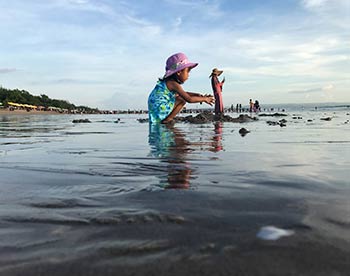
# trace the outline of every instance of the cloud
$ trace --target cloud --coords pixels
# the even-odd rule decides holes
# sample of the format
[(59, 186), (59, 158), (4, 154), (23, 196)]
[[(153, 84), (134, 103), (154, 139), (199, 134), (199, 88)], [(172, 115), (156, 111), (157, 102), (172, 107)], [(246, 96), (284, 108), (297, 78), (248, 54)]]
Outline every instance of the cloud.
[(79, 4), (86, 4), (90, 1), (86, 0), (69, 0), (69, 2)]
[(331, 84), (327, 84), (329, 85), (326, 85), (323, 87), (322, 88), (323, 91), (330, 91), (334, 90), (334, 86)]
[[(98, 4), (94, 1), (88, 0), (52, 0), (51, 3), (47, 3), (49, 8), (50, 4), (54, 6), (59, 6), (65, 8), (72, 8), (89, 9), (93, 7), (97, 8), (98, 7), (102, 7), (102, 6), (106, 7), (106, 5), (102, 4)], [(99, 9), (96, 10), (99, 11)]]
[(350, 5), (348, 0), (301, 0), (301, 5), (307, 9), (314, 10), (326, 9), (330, 11), (333, 9), (338, 9), (349, 8)]
[(0, 74), (5, 74), (15, 72), (18, 70), (14, 68), (0, 68)]
[(154, 38), (156, 36), (160, 35), (162, 32), (162, 27), (147, 20), (138, 18), (129, 14), (124, 14), (125, 19), (126, 19), (129, 24), (128, 26), (127, 26), (131, 33), (135, 33), (139, 34), (139, 38), (143, 39), (145, 40)]
[(182, 23), (182, 18), (181, 17), (177, 17), (175, 20), (174, 24), (173, 22), (173, 27), (176, 29), (180, 27)]
[(316, 16), (309, 22), (315, 26), (319, 26), (320, 30), (323, 28), (329, 29), (333, 28), (333, 32), (338, 28), (344, 29), (344, 34), (348, 33), (350, 22), (350, 18), (349, 14), (350, 8), (350, 0), (302, 0), (301, 4), (304, 9), (310, 12), (310, 15)]
[(322, 6), (326, 5), (329, 0), (302, 0), (302, 5), (307, 8), (309, 9), (322, 7)]
[(64, 79), (59, 79), (51, 81), (48, 83), (57, 84), (73, 84), (82, 85), (99, 84), (105, 84), (102, 81), (90, 80), (75, 79), (69, 78), (62, 78)]
[(287, 93), (294, 94), (303, 94), (318, 93), (322, 92), (329, 93), (333, 91), (334, 90), (334, 86), (332, 84), (328, 84), (322, 87), (313, 88), (309, 89), (301, 90), (290, 91)]
[(320, 25), (327, 24), (327, 28), (330, 28), (331, 26), (341, 28), (348, 33), (348, 29), (350, 24), (350, 18), (349, 14), (350, 8), (350, 0), (302, 0), (301, 4), (304, 8), (317, 16), (314, 18), (313, 23), (316, 23)]
[(314, 93), (318, 93), (322, 91), (322, 88), (311, 88), (313, 89), (297, 90), (293, 91), (289, 91), (288, 93), (293, 94), (305, 94)]
[(224, 13), (222, 9), (221, 11), (220, 5), (220, 1), (216, 0), (195, 0), (197, 1), (189, 0), (168, 0), (164, 1), (176, 7), (182, 7), (183, 12), (185, 7), (188, 10), (190, 14), (193, 14), (193, 11), (197, 13), (197, 12), (202, 14), (206, 16), (208, 20), (208, 18), (218, 18), (224, 15)]
[[(190, 0), (139, 1), (111, 0), (68, 0), (30, 1), (13, 0), (0, 4), (2, 22), (5, 27), (0, 30), (0, 35), (4, 41), (1, 48), (2, 64), (1, 74), (14, 72), (23, 73), (23, 77), (16, 74), (2, 75), (6, 86), (39, 89), (49, 93), (88, 103), (99, 99), (102, 106), (129, 108), (139, 105), (146, 106), (148, 93), (153, 87), (157, 78), (163, 75), (166, 58), (173, 53), (181, 51), (186, 53), (190, 59), (200, 63), (184, 87), (190, 91), (211, 91), (208, 77), (213, 67), (224, 68), (226, 78), (225, 91), (236, 91), (224, 95), (232, 102), (241, 98), (243, 102), (247, 94), (253, 93), (260, 98), (266, 95), (275, 101), (277, 93), (281, 91), (291, 99), (299, 99), (298, 94), (307, 94), (316, 98), (327, 91), (342, 91), (334, 94), (341, 100), (348, 97), (347, 91), (350, 67), (348, 32), (348, 0), (324, 0), (266, 1), (263, 6), (256, 1)], [(8, 68), (11, 64), (26, 71)], [(333, 83), (336, 87), (326, 87), (324, 83)], [(14, 39), (14, 34), (22, 34)], [(300, 7), (306, 10), (300, 13)]]

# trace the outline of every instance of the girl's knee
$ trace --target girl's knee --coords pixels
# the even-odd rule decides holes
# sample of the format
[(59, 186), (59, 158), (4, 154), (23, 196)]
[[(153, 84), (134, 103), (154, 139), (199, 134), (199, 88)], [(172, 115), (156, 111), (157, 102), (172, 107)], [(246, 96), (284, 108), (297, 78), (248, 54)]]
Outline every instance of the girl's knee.
[(180, 98), (179, 100), (179, 104), (183, 106), (187, 103), (186, 102), (184, 99)]

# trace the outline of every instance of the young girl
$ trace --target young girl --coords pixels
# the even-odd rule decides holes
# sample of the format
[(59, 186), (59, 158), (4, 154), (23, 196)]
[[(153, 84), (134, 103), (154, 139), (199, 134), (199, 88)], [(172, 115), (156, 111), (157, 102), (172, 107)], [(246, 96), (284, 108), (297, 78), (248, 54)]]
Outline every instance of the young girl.
[(149, 122), (152, 123), (163, 123), (165, 124), (171, 122), (174, 118), (181, 110), (187, 102), (191, 103), (204, 102), (210, 105), (214, 104), (214, 98), (209, 95), (204, 95), (184, 91), (181, 85), (188, 79), (190, 70), (198, 65), (198, 63), (193, 63), (189, 62), (185, 54), (181, 53), (177, 53), (169, 57), (166, 62), (166, 71), (164, 77), (158, 81), (155, 87), (149, 96), (148, 100)]
[(223, 73), (223, 71), (216, 68), (214, 68), (209, 78), (211, 78), (211, 81), (213, 92), (215, 99), (215, 115), (219, 115), (223, 114), (224, 110), (223, 106), (222, 93), (222, 88), (225, 81), (225, 77), (222, 81), (219, 81), (218, 77)]

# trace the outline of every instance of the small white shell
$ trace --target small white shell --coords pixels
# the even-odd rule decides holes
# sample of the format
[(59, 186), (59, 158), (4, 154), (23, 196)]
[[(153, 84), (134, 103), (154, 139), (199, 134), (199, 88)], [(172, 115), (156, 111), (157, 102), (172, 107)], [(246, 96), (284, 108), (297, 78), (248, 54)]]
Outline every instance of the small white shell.
[(261, 228), (257, 235), (258, 238), (265, 240), (276, 240), (282, 237), (286, 236), (290, 236), (294, 234), (294, 231), (290, 230), (287, 230), (275, 227), (276, 226), (265, 226)]

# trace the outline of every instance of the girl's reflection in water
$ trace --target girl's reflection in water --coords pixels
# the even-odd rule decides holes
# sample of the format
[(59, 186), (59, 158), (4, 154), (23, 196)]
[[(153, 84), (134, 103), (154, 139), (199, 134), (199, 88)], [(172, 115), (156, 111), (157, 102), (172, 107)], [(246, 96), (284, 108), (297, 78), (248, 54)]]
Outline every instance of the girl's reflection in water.
[[(149, 144), (151, 148), (151, 155), (158, 158), (161, 162), (166, 164), (166, 175), (161, 175), (160, 187), (169, 189), (173, 188), (178, 189), (176, 188), (185, 189), (190, 188), (190, 179), (194, 172), (189, 161), (188, 154), (198, 147), (203, 150), (203, 146), (210, 151), (216, 152), (222, 150), (221, 138), (222, 134), (222, 123), (218, 124), (215, 124), (214, 136), (208, 141), (196, 142), (187, 140), (184, 133), (173, 125), (155, 124), (150, 124), (149, 129)], [(163, 171), (163, 167), (161, 167), (159, 171)]]
[(222, 143), (222, 122), (215, 122), (214, 125), (214, 133), (215, 133), (212, 139), (212, 146), (210, 150), (210, 151), (217, 152), (223, 150)]

